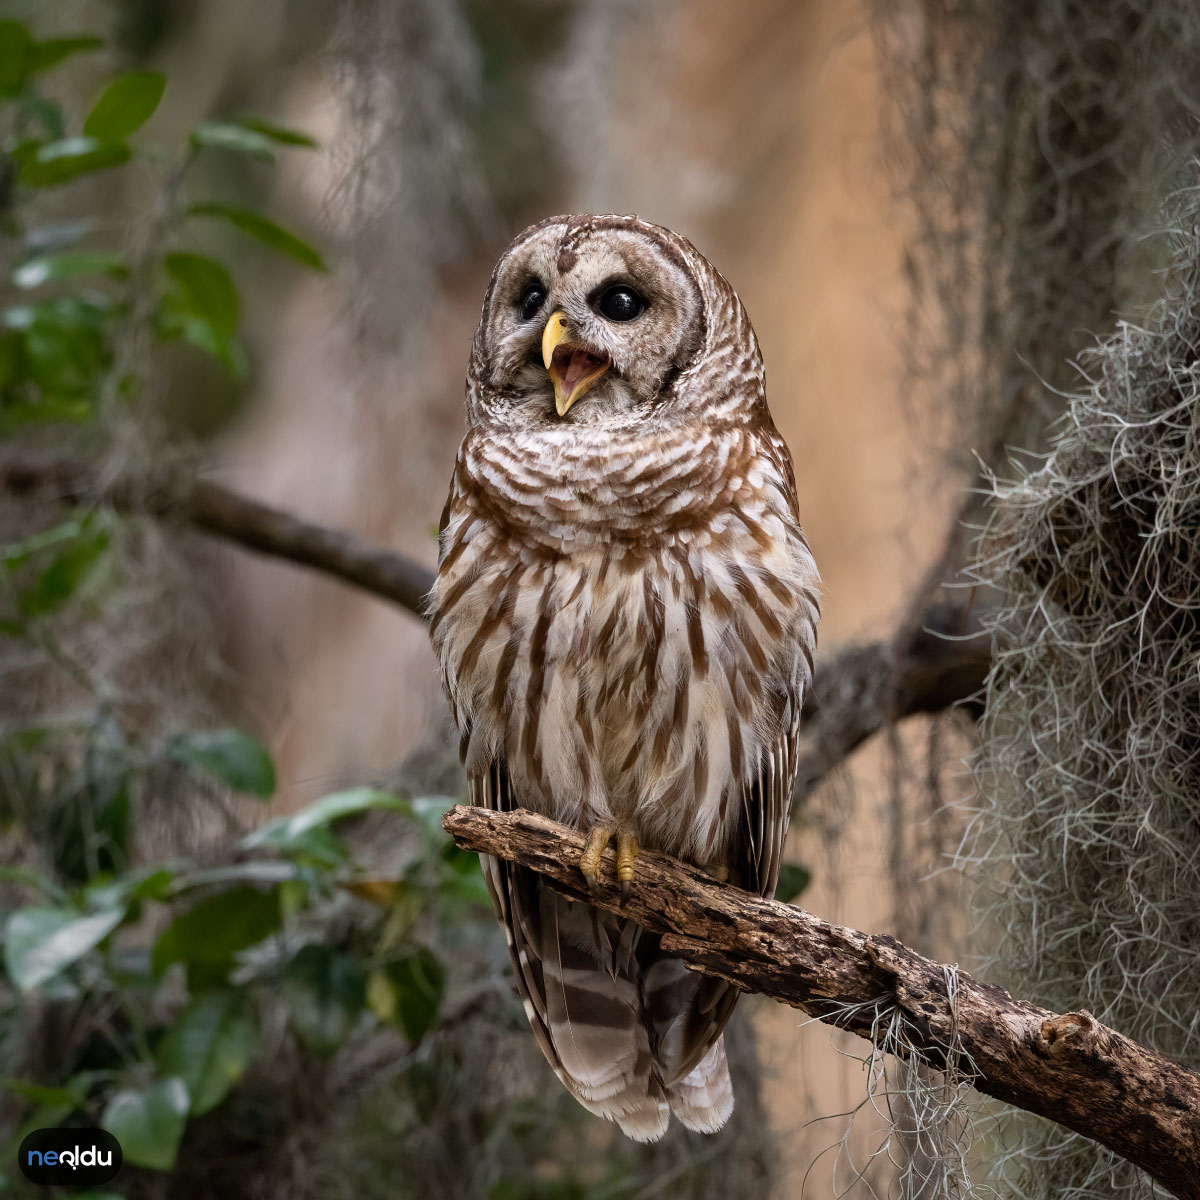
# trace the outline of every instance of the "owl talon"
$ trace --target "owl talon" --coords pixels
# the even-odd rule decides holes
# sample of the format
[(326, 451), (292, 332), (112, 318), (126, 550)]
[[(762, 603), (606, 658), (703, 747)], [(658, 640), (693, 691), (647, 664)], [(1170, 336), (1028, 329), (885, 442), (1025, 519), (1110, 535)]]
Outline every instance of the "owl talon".
[(639, 848), (636, 838), (630, 832), (620, 832), (617, 839), (617, 877), (620, 885), (622, 905), (628, 900), (632, 893), (632, 887), (635, 871), (635, 863)]
[(586, 843), (579, 862), (580, 869), (593, 893), (600, 891), (601, 886), (600, 871), (601, 859), (614, 835), (614, 830), (605, 826), (595, 826), (588, 833)]

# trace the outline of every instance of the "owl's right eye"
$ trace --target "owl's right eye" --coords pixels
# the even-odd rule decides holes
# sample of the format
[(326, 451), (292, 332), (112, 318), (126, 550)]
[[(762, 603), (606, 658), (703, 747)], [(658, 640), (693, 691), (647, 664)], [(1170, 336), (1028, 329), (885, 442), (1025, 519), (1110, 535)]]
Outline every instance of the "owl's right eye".
[(539, 312), (547, 296), (544, 289), (539, 283), (533, 283), (528, 286), (522, 294), (518, 305), (522, 320), (529, 321)]

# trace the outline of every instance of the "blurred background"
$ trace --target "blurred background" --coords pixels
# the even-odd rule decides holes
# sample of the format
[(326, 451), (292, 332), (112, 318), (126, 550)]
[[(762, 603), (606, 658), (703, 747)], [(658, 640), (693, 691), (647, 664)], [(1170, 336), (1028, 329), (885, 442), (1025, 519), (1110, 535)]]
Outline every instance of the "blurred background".
[[(38, 189), (26, 162), (54, 139), (20, 79), (8, 89), (7, 155), (26, 174), (5, 175), (7, 273), (43, 253), (35, 234), (87, 217), (82, 247), (119, 256), (100, 288), (112, 351), (96, 369), (103, 400), (70, 430), (9, 419), (3, 433), (38, 454), (69, 444), (144, 500), (169, 476), (199, 477), (435, 566), (435, 533), (459, 439), (467, 353), (493, 262), (524, 225), (554, 212), (632, 212), (688, 236), (736, 287), (761, 338), (773, 417), (795, 456), (802, 517), (824, 580), (822, 662), (860, 643), (889, 643), (937, 599), (962, 602), (968, 537), (989, 472), (1045, 446), (1074, 353), (1153, 292), (1144, 269), (1166, 259), (1145, 237), (1186, 156), (1194, 26), (1185, 4), (1022, 5), (838, 0), (510, 0), (257, 0), (6, 0), (0, 16), (24, 23), (39, 46), (87, 33), (104, 40), (35, 79), (73, 134), (116, 72), (160, 72), (167, 84), (126, 165)], [(574, 1108), (539, 1057), (505, 977), (502, 940), (479, 898), (476, 875), (437, 840), (437, 805), (464, 794), (425, 626), (411, 614), (300, 568), (257, 557), (172, 522), (100, 515), (111, 569), (84, 577), (51, 641), (28, 598), (0, 665), (7, 911), (48, 910), (92, 914), (121, 890), (120, 922), (35, 986), (12, 956), (2, 1016), (9, 1134), (83, 1113), (132, 1130), (133, 1165), (103, 1193), (128, 1197), (968, 1196), (967, 1164), (1006, 1142), (1002, 1123), (973, 1141), (946, 1096), (960, 1175), (903, 1118), (908, 1099), (864, 1045), (755, 996), (743, 999), (731, 1033), (740, 1108), (726, 1132), (639, 1149)], [(974, 816), (971, 712), (894, 723), (800, 796), (790, 851), (805, 908), (862, 930), (895, 932), (924, 953), (971, 966), (995, 948), (974, 934), (952, 861)], [(204, 289), (170, 253), (216, 258), (234, 280), (236, 342), (216, 342), (202, 304), (171, 324), (172, 305)], [(186, 941), (180, 914), (210, 902), (214, 930), (256, 906), (244, 892), (220, 908), (229, 881), (277, 904), (262, 929), (214, 959)], [(314, 845), (287, 818), (330, 795), (378, 786), (413, 803), (400, 814), (360, 794), (342, 843)], [(324, 265), (231, 219), (178, 225), (181, 211), (212, 201), (266, 213)], [(243, 729), (270, 755), (272, 787), (229, 765), (229, 750), (189, 730)], [(22, 570), (51, 501), (6, 502), (3, 531)], [(81, 821), (101, 853), (71, 875), (62, 858)], [(145, 867), (185, 859), (190, 872), (151, 887)], [(160, 259), (171, 287), (144, 326)], [(210, 1067), (189, 1059), (174, 1028), (196, 1034)], [(173, 1102), (169, 1081), (183, 1075), (192, 1097)], [(271, 838), (238, 842), (267, 821)], [(253, 950), (282, 921), (269, 953)]]

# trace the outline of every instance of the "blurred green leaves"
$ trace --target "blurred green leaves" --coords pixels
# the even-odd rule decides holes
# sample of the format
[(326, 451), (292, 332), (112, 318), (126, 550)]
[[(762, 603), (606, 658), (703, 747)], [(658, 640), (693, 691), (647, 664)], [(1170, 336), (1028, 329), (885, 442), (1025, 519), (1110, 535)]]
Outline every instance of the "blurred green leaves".
[(12, 982), (20, 989), (26, 991), (37, 989), (93, 949), (120, 924), (125, 915), (121, 907), (86, 915), (72, 909), (58, 908), (20, 908), (9, 917), (4, 930), (5, 967)]
[(189, 987), (202, 987), (226, 979), (234, 966), (239, 952), (256, 945), (277, 931), (282, 921), (277, 888), (262, 889), (242, 884), (205, 898), (174, 919), (156, 940), (151, 953), (151, 968), (159, 976), (173, 963), (182, 962), (187, 968)]
[(187, 1085), (179, 1077), (170, 1077), (139, 1088), (122, 1089), (112, 1096), (102, 1116), (101, 1126), (116, 1137), (120, 1144), (126, 1161), (138, 1166), (167, 1170), (173, 1166), (185, 1126), (190, 1103)]
[(105, 142), (120, 142), (136, 131), (153, 115), (162, 97), (166, 84), (166, 77), (156, 72), (132, 72), (117, 77), (109, 83), (84, 121), (83, 132), (85, 136)]
[(122, 142), (107, 142), (91, 136), (80, 136), (47, 141), (27, 141), (17, 146), (11, 153), (12, 160), (19, 168), (19, 180), (25, 187), (36, 188), (52, 187), (69, 182), (83, 175), (123, 165), (132, 157), (132, 150)]
[(268, 751), (253, 737), (237, 729), (227, 728), (214, 731), (181, 733), (170, 740), (167, 751), (173, 759), (198, 767), (226, 783), (235, 790), (267, 799), (274, 793), (276, 785), (274, 764)]
[(292, 1025), (304, 1045), (317, 1054), (328, 1055), (340, 1045), (350, 1033), (364, 1009), (366, 1000), (366, 982), (362, 966), (347, 955), (320, 945), (311, 944), (303, 947), (289, 963), (283, 978), (283, 991)]
[(260, 214), (247, 209), (216, 203), (206, 203), (192, 206), (188, 211), (189, 215), (219, 217), (269, 247), (296, 260), (306, 266), (319, 271), (325, 270), (325, 265), (319, 253), (296, 235)]
[(807, 888), (811, 880), (811, 872), (805, 867), (799, 864), (786, 862), (781, 864), (775, 898), (784, 903), (789, 903), (803, 891)]
[(28, 66), (31, 74), (46, 70), (56, 66), (64, 60), (77, 54), (90, 52), (100, 49), (103, 45), (102, 39), (91, 35), (78, 35), (54, 38), (33, 43)]
[(23, 24), (14, 20), (1, 20), (0, 25), (0, 97), (12, 98), (18, 95), (31, 65), (34, 42), (32, 37)]
[(24, 619), (44, 616), (54, 612), (68, 602), (108, 547), (109, 537), (107, 530), (91, 517), (66, 521), (57, 526), (19, 542), (0, 547), (0, 559), (16, 594), (20, 618), (11, 623), (17, 629)]
[(76, 250), (44, 255), (28, 259), (13, 271), (13, 282), (22, 290), (33, 290), (46, 284), (65, 281), (91, 275), (106, 275), (119, 279), (127, 277), (129, 268), (121, 256), (109, 251), (99, 250)]
[[(488, 902), (476, 859), (455, 849), (437, 823), (447, 798), (408, 798), (370, 786), (340, 791), (244, 831), (245, 806), (230, 804), (229, 792), (265, 800), (276, 792), (276, 768), (266, 747), (239, 728), (170, 728), (139, 699), (98, 676), (70, 638), (121, 599), (137, 552), (135, 525), (99, 502), (42, 517), (46, 526), (0, 545), (0, 634), (22, 641), (20, 652), (72, 689), (71, 710), (37, 709), (0, 732), (0, 816), (30, 850), (30, 861), (4, 871), (3, 967), (20, 998), (75, 1005), (84, 1032), (49, 1079), (21, 1081), (24, 1118), (54, 1124), (80, 1112), (114, 1132), (132, 1165), (170, 1170), (188, 1123), (221, 1105), (264, 1052), (258, 1013), (281, 998), (294, 1039), (310, 1054), (329, 1056), (360, 1028), (383, 1021), (415, 1044), (437, 1028), (448, 968), (425, 941), (430, 921), (452, 921)], [(238, 174), (244, 186), (258, 163), (317, 145), (308, 135), (253, 115), (203, 121), (180, 146), (155, 145), (147, 128), (169, 85), (163, 73), (133, 69), (107, 78), (89, 110), (77, 111), (42, 88), (42, 74), (102, 45), (87, 33), (40, 40), (21, 21), (0, 20), (0, 222), (5, 296), (0, 302), (0, 435), (25, 434), (45, 446), (81, 425), (76, 454), (103, 444), (114, 411), (154, 425), (168, 404), (154, 384), (160, 370), (199, 351), (237, 379), (248, 375), (251, 360), (239, 340), (245, 306), (232, 265), (245, 240), (306, 270), (325, 271), (323, 255), (298, 232), (254, 206), (252, 186), (192, 196), (196, 161), (222, 152), (219, 179)], [(164, 822), (151, 807), (183, 825), (197, 817), (222, 831), (202, 863), (147, 853)], [(383, 878), (362, 864), (367, 852), (353, 837), (366, 821), (397, 842)], [(117, 175), (117, 219), (96, 197), (109, 189), (68, 186), (137, 161), (141, 169)], [(140, 221), (146, 236), (130, 240), (126, 229)]]
[(49, 69), (75, 54), (96, 50), (103, 44), (100, 38), (89, 35), (61, 37), (37, 42), (23, 23), (15, 20), (0, 20), (0, 98), (13, 98), (18, 97), (29, 76)]
[(418, 946), (410, 954), (381, 966), (372, 972), (368, 985), (368, 996), (372, 1010), (383, 1020), (397, 1026), (412, 1043), (418, 1043), (435, 1025), (445, 990), (445, 971), (440, 961), (427, 947)]
[(307, 135), (254, 117), (243, 116), (231, 121), (206, 121), (195, 128), (191, 135), (191, 143), (195, 149), (221, 149), (248, 155), (267, 163), (274, 163), (276, 146), (315, 148), (317, 143)]
[(256, 1051), (258, 1044), (258, 1026), (253, 1008), (245, 993), (232, 989), (224, 989), (197, 996), (176, 1018), (158, 1047), (156, 1060), (159, 1071), (164, 1077), (176, 1076), (183, 1081), (188, 1090), (190, 1115), (202, 1115), (218, 1105), (241, 1077)]
[(240, 314), (240, 297), (231, 277), (223, 265), (211, 257), (189, 252), (172, 252), (163, 258), (164, 271), (172, 286), (163, 297), (158, 310), (158, 333), (165, 340), (181, 340), (215, 357), (236, 377), (244, 376), (247, 369), (245, 358), (235, 340)]

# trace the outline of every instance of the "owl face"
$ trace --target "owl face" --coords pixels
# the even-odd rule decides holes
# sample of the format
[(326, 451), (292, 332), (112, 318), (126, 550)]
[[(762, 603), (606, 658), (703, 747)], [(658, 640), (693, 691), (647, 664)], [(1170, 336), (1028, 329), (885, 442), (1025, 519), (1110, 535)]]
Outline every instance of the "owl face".
[(479, 404), (510, 425), (540, 427), (566, 424), (626, 427), (686, 407), (686, 397), (672, 385), (702, 349), (706, 325), (703, 295), (691, 256), (699, 257), (683, 239), (632, 217), (559, 217), (529, 228), (515, 240), (498, 263), (484, 305), (471, 368)]

